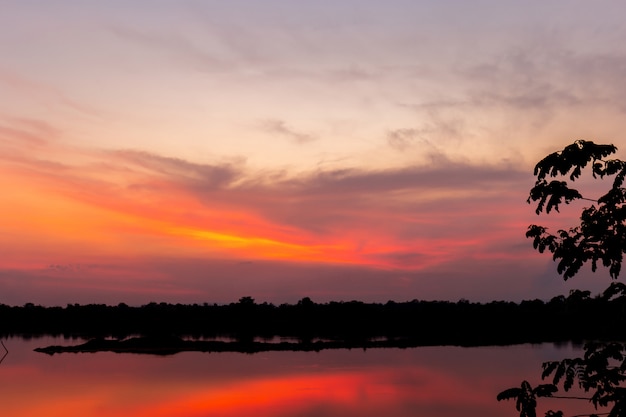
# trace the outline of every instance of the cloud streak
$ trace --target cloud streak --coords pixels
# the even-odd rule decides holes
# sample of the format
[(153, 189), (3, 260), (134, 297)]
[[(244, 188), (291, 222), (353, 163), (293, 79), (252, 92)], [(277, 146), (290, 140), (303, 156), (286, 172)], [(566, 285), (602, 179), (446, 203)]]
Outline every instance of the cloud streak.
[(262, 130), (270, 134), (284, 137), (297, 144), (305, 144), (317, 140), (316, 136), (308, 133), (304, 133), (296, 130), (291, 127), (284, 121), (276, 119), (268, 119), (261, 124)]
[[(185, 250), (197, 254), (207, 251), (224, 256), (247, 259), (280, 259), (290, 262), (297, 261), (362, 265), (379, 268), (423, 269), (488, 248), (494, 248), (511, 238), (501, 231), (510, 229), (511, 214), (520, 211), (508, 205), (518, 206), (524, 197), (519, 188), (527, 183), (528, 175), (511, 166), (475, 166), (447, 161), (429, 166), (411, 167), (374, 171), (359, 169), (324, 170), (287, 176), (246, 172), (245, 167), (228, 164), (202, 164), (145, 152), (121, 150), (91, 153), (92, 161), (87, 165), (64, 164), (57, 167), (34, 159), (21, 161), (44, 192), (63, 198), (65, 206), (80, 205), (86, 231), (93, 229), (92, 251), (97, 249), (99, 239), (118, 241), (119, 250), (138, 251), (146, 255), (164, 250), (182, 254)], [(144, 242), (142, 248), (131, 249), (136, 242)], [(21, 171), (11, 175), (26, 175)], [(49, 230), (52, 239), (56, 232)]]

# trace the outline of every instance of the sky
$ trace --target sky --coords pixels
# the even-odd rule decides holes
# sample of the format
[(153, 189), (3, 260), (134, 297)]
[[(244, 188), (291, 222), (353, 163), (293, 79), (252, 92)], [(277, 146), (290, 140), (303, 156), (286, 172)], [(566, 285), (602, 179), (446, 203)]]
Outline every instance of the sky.
[[(157, 0), (0, 0), (0, 303), (56, 305), (71, 303), (229, 303), (250, 295), (258, 302), (293, 303), (306, 296), (317, 302), (360, 300), (370, 302), (467, 299), (471, 301), (547, 299), (577, 287), (599, 292), (611, 282), (607, 271), (585, 271), (563, 283), (549, 254), (537, 254), (523, 234), (532, 222), (570, 228), (582, 206), (574, 204), (558, 213), (538, 218), (526, 200), (535, 180), (531, 171), (538, 160), (578, 139), (615, 144), (621, 158), (626, 107), (626, 4), (618, 1), (354, 0), (235, 0), (227, 1)], [(597, 198), (608, 184), (587, 183), (588, 196)]]

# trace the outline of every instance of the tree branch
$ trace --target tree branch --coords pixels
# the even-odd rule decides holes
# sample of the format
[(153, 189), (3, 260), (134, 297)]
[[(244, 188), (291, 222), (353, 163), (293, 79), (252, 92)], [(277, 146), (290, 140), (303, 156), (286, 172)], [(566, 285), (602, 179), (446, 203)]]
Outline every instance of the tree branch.
[(8, 350), (2, 341), (3, 340), (0, 340), (0, 344), (1, 344), (5, 351), (4, 355), (0, 358), (0, 365), (2, 362), (8, 354)]
[(590, 397), (586, 397), (568, 396), (558, 396), (552, 395), (546, 398), (568, 399), (572, 399), (585, 400), (591, 401), (592, 398)]

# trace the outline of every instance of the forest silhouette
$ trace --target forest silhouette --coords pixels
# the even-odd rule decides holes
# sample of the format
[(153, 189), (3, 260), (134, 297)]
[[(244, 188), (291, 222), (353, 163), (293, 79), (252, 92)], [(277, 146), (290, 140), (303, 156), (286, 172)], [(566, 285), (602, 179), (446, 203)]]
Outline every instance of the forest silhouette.
[[(500, 301), (484, 303), (412, 300), (407, 302), (365, 303), (359, 301), (316, 303), (306, 297), (295, 304), (256, 303), (251, 297), (242, 297), (239, 302), (222, 305), (151, 303), (138, 307), (121, 304), (114, 306), (98, 304), (83, 305), (71, 304), (64, 307), (44, 307), (29, 303), (23, 306), (0, 305), (0, 337), (49, 335), (64, 336), (68, 338), (107, 338), (122, 341), (132, 336), (149, 337), (156, 350), (163, 341), (170, 343), (178, 338), (188, 340), (226, 338), (238, 344), (211, 346), (213, 350), (256, 351), (272, 349), (307, 350), (348, 347), (404, 347), (434, 345), (457, 345), (468, 346), (552, 342), (582, 341), (590, 339), (611, 340), (624, 338), (626, 330), (626, 293), (619, 293), (619, 284), (615, 283), (605, 292), (592, 297), (588, 291), (573, 290), (568, 296), (557, 296), (546, 302), (536, 299), (519, 303)], [(280, 347), (258, 345), (271, 343), (278, 338), (292, 339)], [(607, 321), (606, 317), (618, 317), (619, 325)], [(197, 351), (208, 347), (197, 345)], [(112, 348), (110, 343), (102, 348)]]

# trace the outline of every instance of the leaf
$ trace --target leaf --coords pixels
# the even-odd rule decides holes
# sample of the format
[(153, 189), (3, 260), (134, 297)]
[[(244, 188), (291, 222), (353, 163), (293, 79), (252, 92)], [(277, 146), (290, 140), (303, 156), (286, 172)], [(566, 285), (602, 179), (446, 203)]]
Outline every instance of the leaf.
[(602, 297), (603, 299), (608, 301), (615, 296), (619, 296), (622, 297), (626, 295), (626, 285), (620, 282), (612, 282), (607, 289), (603, 292)]
[(543, 370), (542, 375), (542, 380), (546, 378), (556, 370), (560, 363), (560, 362), (556, 361), (552, 361), (550, 362), (544, 362), (542, 365)]
[(568, 204), (573, 200), (582, 198), (582, 195), (575, 189), (570, 189), (565, 181), (552, 181), (548, 183), (544, 180), (538, 180), (533, 188), (531, 190), (527, 202), (540, 200), (535, 211), (539, 215), (544, 209), (545, 206), (546, 213), (550, 213), (552, 209), (559, 211), (559, 204), (563, 203)]
[(519, 397), (523, 391), (519, 388), (511, 388), (500, 392), (497, 396), (497, 401), (507, 400), (511, 399), (515, 399)]
[(544, 384), (537, 386), (533, 391), (533, 393), (538, 397), (551, 397), (553, 393), (557, 392), (559, 390), (558, 389), (555, 385), (551, 384)]
[(561, 151), (550, 154), (540, 161), (534, 168), (534, 175), (541, 180), (548, 176), (555, 177), (560, 175), (563, 176), (572, 171), (569, 179), (573, 181), (581, 175), (581, 172), (589, 162), (600, 160), (617, 151), (616, 147), (612, 145), (597, 145), (591, 141), (578, 140)]

